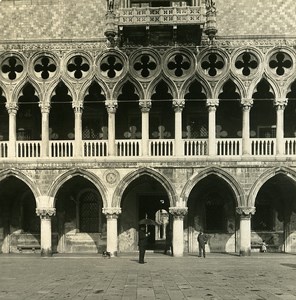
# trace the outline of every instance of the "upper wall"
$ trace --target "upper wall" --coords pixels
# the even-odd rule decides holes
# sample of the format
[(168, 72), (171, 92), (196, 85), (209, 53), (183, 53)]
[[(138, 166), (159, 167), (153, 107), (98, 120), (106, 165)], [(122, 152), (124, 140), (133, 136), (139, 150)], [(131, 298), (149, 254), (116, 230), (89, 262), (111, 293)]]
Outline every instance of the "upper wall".
[(265, 35), (296, 36), (296, 0), (215, 0), (217, 9), (217, 20), (218, 36), (260, 35), (260, 36)]
[[(106, 0), (2, 0), (0, 3), (0, 41), (65, 40), (88, 40), (104, 38), (104, 34), (106, 5)], [(217, 9), (217, 18), (218, 36), (263, 35), (274, 35), (289, 36), (296, 35), (296, 0), (215, 0)]]

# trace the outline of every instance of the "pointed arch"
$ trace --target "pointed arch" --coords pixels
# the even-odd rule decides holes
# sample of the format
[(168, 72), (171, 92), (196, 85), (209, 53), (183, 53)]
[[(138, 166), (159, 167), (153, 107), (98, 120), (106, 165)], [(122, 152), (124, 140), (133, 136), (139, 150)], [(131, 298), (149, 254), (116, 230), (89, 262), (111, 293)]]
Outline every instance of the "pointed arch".
[(16, 87), (14, 90), (12, 97), (12, 99), (15, 99), (15, 102), (18, 102), (18, 100), (21, 94), (23, 89), (25, 88), (27, 84), (30, 84), (35, 90), (39, 99), (39, 103), (43, 102), (42, 101), (42, 93), (40, 88), (38, 84), (33, 80), (29, 77), (25, 77)]
[(51, 98), (53, 97), (55, 90), (57, 87), (59, 83), (63, 83), (68, 89), (68, 93), (69, 92), (72, 99), (72, 102), (75, 103), (76, 99), (76, 94), (71, 84), (64, 79), (60, 77), (57, 78), (57, 79), (52, 82), (47, 90), (45, 99), (48, 99), (49, 102), (51, 102)]
[(87, 93), (89, 89), (93, 83), (97, 83), (100, 87), (102, 91), (102, 93), (101, 94), (105, 96), (106, 99), (110, 98), (109, 97), (109, 93), (108, 88), (105, 83), (100, 80), (99, 80), (95, 77), (93, 77), (93, 78), (84, 82), (79, 92), (78, 99), (84, 99), (87, 94)]
[(247, 98), (252, 99), (254, 94), (257, 92), (258, 85), (262, 80), (267, 82), (269, 85), (271, 89), (274, 96), (274, 99), (279, 98), (279, 94), (280, 95), (278, 87), (276, 83), (270, 76), (266, 75), (266, 73), (263, 73), (262, 77), (257, 78), (257, 80), (253, 81), (250, 85), (248, 92)]
[(157, 181), (163, 186), (167, 193), (169, 198), (170, 206), (175, 206), (177, 202), (178, 199), (177, 194), (173, 186), (171, 185), (169, 180), (162, 174), (158, 172), (153, 169), (145, 167), (144, 167), (130, 173), (123, 178), (117, 186), (113, 196), (112, 203), (112, 207), (120, 207), (123, 193), (129, 185), (132, 182), (136, 179), (144, 175), (147, 175), (151, 177)]
[[(58, 191), (65, 182), (74, 177), (79, 176), (83, 177), (89, 181), (97, 188), (100, 193), (102, 197), (103, 205), (103, 207), (108, 207), (107, 198), (107, 190), (100, 180), (101, 179), (94, 174), (86, 170), (79, 168), (73, 168), (60, 175), (54, 180), (49, 189), (48, 192), (49, 197), (51, 197), (52, 201), (55, 201), (55, 198)], [(55, 203), (52, 203), (52, 207), (55, 207)]]
[(211, 93), (210, 87), (209, 86), (206, 81), (200, 79), (196, 77), (193, 77), (191, 78), (185, 82), (184, 83), (181, 89), (180, 95), (180, 99), (185, 99), (187, 93), (188, 94), (190, 91), (191, 86), (197, 83), (198, 84), (201, 86), (201, 91), (204, 95), (205, 93), (205, 99), (207, 99), (210, 97)]
[(197, 183), (206, 177), (210, 175), (215, 175), (219, 177), (225, 181), (230, 187), (234, 193), (237, 206), (244, 206), (245, 201), (244, 192), (242, 188), (238, 182), (236, 181), (234, 177), (224, 170), (220, 168), (213, 166), (207, 168), (200, 172), (193, 175), (185, 185), (181, 193), (181, 194), (180, 198), (187, 204), (190, 193)]
[(282, 174), (289, 177), (294, 181), (296, 182), (296, 171), (286, 167), (275, 167), (266, 171), (262, 174), (259, 177), (254, 183), (250, 190), (247, 200), (247, 206), (255, 206), (255, 203), (257, 195), (262, 186), (270, 179), (276, 175), (281, 174)]
[(226, 85), (230, 82), (232, 82), (235, 86), (236, 88), (236, 92), (240, 95), (240, 99), (241, 99), (246, 97), (246, 92), (245, 88), (243, 84), (239, 79), (235, 77), (230, 74), (231, 75), (229, 75), (225, 77), (220, 80), (215, 88), (214, 94), (214, 98), (221, 99), (219, 98), (220, 94), (224, 91), (225, 84)]
[(8, 177), (15, 177), (22, 181), (23, 182), (29, 187), (33, 194), (35, 198), (36, 204), (37, 206), (37, 200), (41, 195), (40, 191), (38, 188), (38, 184), (31, 178), (26, 174), (20, 171), (13, 168), (11, 168), (1, 171), (0, 172), (0, 182)]
[(144, 92), (142, 85), (136, 80), (130, 76), (126, 76), (121, 80), (117, 82), (114, 88), (113, 94), (113, 98), (117, 100), (119, 96), (122, 91), (122, 89), (126, 83), (130, 82), (135, 87), (135, 91), (136, 91), (139, 97), (139, 99), (145, 99)]
[(173, 81), (163, 76), (158, 76), (160, 77), (155, 78), (149, 85), (147, 89), (147, 99), (151, 99), (152, 96), (155, 92), (156, 87), (162, 82), (163, 82), (167, 85), (168, 89), (172, 96), (172, 99), (176, 99), (178, 96), (177, 89)]

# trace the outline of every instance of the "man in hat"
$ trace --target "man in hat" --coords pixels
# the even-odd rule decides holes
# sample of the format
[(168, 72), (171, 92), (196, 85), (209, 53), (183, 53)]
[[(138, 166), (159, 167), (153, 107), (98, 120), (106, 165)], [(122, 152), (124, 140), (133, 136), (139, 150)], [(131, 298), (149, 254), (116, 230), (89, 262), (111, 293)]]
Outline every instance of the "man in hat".
[(140, 225), (139, 235), (139, 239), (138, 243), (139, 249), (139, 262), (140, 264), (144, 264), (144, 258), (146, 249), (148, 242), (148, 238), (150, 234), (149, 232), (147, 233), (146, 234), (146, 229), (144, 225), (142, 225), (141, 227)]
[(197, 238), (199, 249), (199, 256), (200, 258), (203, 254), (204, 259), (206, 256), (205, 249), (205, 245), (207, 242), (207, 241), (206, 237), (202, 231), (199, 232), (201, 233), (199, 233)]

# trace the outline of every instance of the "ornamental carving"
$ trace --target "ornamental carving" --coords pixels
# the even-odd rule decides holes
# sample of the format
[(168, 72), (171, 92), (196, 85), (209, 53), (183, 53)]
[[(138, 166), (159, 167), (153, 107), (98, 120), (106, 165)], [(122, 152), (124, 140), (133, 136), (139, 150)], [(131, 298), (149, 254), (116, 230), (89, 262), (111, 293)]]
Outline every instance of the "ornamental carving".
[(81, 79), (86, 77), (87, 76), (90, 69), (90, 65), (88, 61), (84, 56), (80, 55), (76, 55), (69, 60), (67, 64), (67, 68), (68, 74), (71, 78), (76, 79)]
[(106, 182), (110, 183), (108, 184), (113, 184), (117, 182), (119, 178), (119, 174), (117, 170), (113, 169), (114, 170), (107, 170), (104, 175)]
[(282, 51), (278, 51), (271, 56), (269, 62), (269, 67), (273, 74), (279, 76), (289, 75), (291, 73), (293, 64), (291, 56), (287, 53)]
[(57, 67), (55, 62), (51, 57), (44, 55), (37, 59), (34, 63), (34, 73), (37, 78), (45, 80), (50, 79), (56, 74)]
[(23, 64), (19, 58), (15, 56), (11, 56), (13, 57), (9, 57), (4, 60), (1, 65), (1, 73), (2, 77), (6, 79), (11, 81), (16, 80), (20, 78), (24, 70), (24, 68)]
[(250, 216), (255, 214), (256, 208), (254, 207), (237, 207), (236, 210), (237, 213), (242, 216)]
[(118, 207), (112, 208), (108, 208), (109, 207), (105, 208), (102, 208), (103, 215), (104, 214), (105, 214), (107, 219), (117, 219), (118, 217), (121, 213), (121, 208), (116, 208)]
[(170, 207), (169, 210), (170, 214), (172, 214), (173, 215), (175, 219), (183, 219), (188, 212), (188, 208), (186, 207)]
[(258, 71), (259, 62), (256, 56), (248, 51), (246, 51), (242, 53), (236, 58), (235, 64), (236, 72), (240, 75), (247, 77), (251, 76), (256, 73), (257, 69)]
[(49, 219), (56, 214), (56, 209), (54, 208), (36, 208), (36, 213), (38, 217), (39, 215), (41, 219)]

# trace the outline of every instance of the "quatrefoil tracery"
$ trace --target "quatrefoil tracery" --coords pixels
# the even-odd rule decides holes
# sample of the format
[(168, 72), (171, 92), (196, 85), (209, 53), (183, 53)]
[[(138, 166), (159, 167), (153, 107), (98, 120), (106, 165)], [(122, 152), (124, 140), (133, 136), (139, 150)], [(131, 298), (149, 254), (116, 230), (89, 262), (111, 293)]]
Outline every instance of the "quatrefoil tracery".
[(187, 57), (181, 54), (177, 54), (172, 57), (171, 58), (167, 65), (169, 70), (173, 71), (173, 73), (176, 77), (180, 77), (183, 76), (190, 67), (191, 66), (190, 61)]
[(122, 73), (123, 69), (123, 63), (117, 56), (113, 55), (109, 55), (104, 58), (103, 59), (101, 63), (100, 68), (104, 75), (110, 79), (113, 79), (117, 77)]
[(258, 61), (256, 57), (252, 54), (248, 52), (244, 52), (238, 56), (236, 61), (235, 63), (235, 67), (239, 70), (241, 71), (244, 76), (248, 76), (251, 74), (255, 73), (258, 68)]
[(203, 58), (201, 65), (202, 69), (203, 69), (208, 72), (206, 73), (210, 76), (213, 77), (220, 74), (225, 64), (223, 59), (219, 54), (215, 53), (210, 53)]
[(55, 73), (57, 68), (54, 62), (50, 57), (46, 56), (42, 56), (42, 57), (38, 59), (35, 63), (34, 68), (35, 71), (37, 76), (40, 77), (45, 80), (46, 79), (53, 77)]
[(69, 72), (71, 77), (76, 79), (80, 79), (86, 76), (90, 68), (89, 63), (87, 60), (87, 59), (80, 55), (77, 55), (75, 56), (69, 60), (67, 67), (67, 69)]
[(149, 55), (147, 54), (145, 54), (141, 56), (139, 60), (137, 60), (134, 64), (134, 69), (138, 72), (139, 72), (142, 77), (146, 78), (152, 75), (154, 73), (152, 72), (156, 70), (157, 65), (154, 59)]
[(286, 74), (284, 73), (289, 73), (289, 71), (291, 71), (292, 64), (293, 65), (291, 57), (286, 53), (281, 51), (279, 51), (271, 56), (269, 63), (269, 67), (273, 70), (274, 70), (277, 75), (280, 76), (282, 76)]
[(18, 58), (14, 56), (6, 59), (4, 61), (1, 67), (2, 75), (3, 73), (4, 77), (10, 80), (14, 80), (19, 78), (21, 75), (24, 69), (22, 63), (19, 58)]

